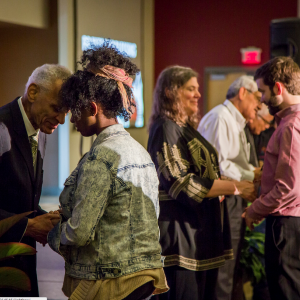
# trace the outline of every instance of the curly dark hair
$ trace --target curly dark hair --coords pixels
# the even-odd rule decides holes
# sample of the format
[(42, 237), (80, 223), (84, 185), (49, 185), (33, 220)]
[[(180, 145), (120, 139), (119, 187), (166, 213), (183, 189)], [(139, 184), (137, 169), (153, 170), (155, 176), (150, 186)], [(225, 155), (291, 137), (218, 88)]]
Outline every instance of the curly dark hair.
[(272, 59), (266, 63), (258, 69), (256, 71), (254, 78), (256, 80), (262, 78), (265, 85), (269, 86), (270, 90), (272, 91), (274, 86), (277, 81), (283, 83), (288, 92), (293, 95), (300, 95), (300, 71), (299, 67), (295, 61), (290, 57), (284, 57), (280, 56)]
[[(140, 71), (134, 63), (129, 58), (126, 54), (117, 50), (115, 46), (109, 44), (109, 41), (105, 41), (100, 47), (94, 46), (83, 52), (81, 59), (78, 63), (82, 65), (83, 69), (76, 72), (63, 83), (60, 93), (60, 97), (61, 105), (68, 110), (71, 110), (73, 117), (80, 119), (82, 109), (91, 109), (90, 102), (100, 103), (103, 109), (104, 115), (108, 118), (115, 118), (118, 116), (123, 116), (126, 122), (129, 120), (131, 115), (123, 106), (122, 98), (118, 88), (117, 81), (99, 76), (97, 76), (89, 70), (94, 69), (98, 70), (106, 65), (108, 65), (124, 69), (124, 71), (130, 75), (134, 75)], [(124, 85), (127, 95), (130, 102), (129, 111), (133, 113), (133, 107), (135, 107), (133, 100), (133, 94), (131, 88), (125, 84)]]

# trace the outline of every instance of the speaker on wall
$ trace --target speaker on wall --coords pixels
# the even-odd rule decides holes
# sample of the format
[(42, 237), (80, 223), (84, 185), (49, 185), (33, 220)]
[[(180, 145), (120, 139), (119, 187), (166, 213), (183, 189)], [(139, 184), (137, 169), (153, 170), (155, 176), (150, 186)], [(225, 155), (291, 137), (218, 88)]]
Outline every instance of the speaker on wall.
[(287, 18), (283, 19), (276, 19), (271, 21), (270, 28), (270, 54), (271, 58), (279, 56), (288, 56), (292, 57), (297, 64), (300, 65), (300, 18)]

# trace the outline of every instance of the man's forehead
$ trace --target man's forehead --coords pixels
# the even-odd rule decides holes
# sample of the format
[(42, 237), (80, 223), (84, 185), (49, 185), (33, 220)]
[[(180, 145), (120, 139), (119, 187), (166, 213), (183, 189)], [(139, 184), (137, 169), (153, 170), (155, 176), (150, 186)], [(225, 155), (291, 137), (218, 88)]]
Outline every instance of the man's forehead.
[(265, 86), (263, 79), (264, 78), (258, 78), (257, 80), (256, 78), (256, 83), (258, 87), (259, 90), (259, 87)]
[(53, 87), (52, 88), (54, 92), (58, 94), (61, 88), (63, 81), (61, 79), (57, 79), (53, 84)]
[(59, 93), (61, 89), (62, 84), (62, 80), (59, 79), (54, 82), (53, 82), (51, 86), (47, 92), (49, 100), (54, 104), (59, 104)]

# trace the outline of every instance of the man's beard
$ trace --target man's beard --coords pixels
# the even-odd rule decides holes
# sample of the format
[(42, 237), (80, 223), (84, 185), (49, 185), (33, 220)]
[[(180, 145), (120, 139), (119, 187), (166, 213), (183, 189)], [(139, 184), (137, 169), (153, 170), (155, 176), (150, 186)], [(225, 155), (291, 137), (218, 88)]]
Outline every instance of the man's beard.
[(269, 110), (269, 113), (274, 116), (275, 116), (275, 114), (279, 112), (281, 109), (279, 107), (278, 101), (274, 92), (272, 90), (271, 96), (269, 100), (267, 105)]
[(279, 106), (273, 107), (275, 106), (268, 105), (268, 109), (270, 114), (273, 116), (277, 115), (275, 114), (278, 113), (280, 111)]

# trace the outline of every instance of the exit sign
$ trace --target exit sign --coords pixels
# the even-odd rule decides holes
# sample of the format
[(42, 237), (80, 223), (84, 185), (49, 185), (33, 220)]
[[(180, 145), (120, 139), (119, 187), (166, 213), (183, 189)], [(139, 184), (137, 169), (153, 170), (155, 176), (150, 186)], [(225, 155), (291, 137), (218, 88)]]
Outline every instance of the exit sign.
[(261, 62), (261, 54), (262, 50), (260, 48), (252, 47), (248, 47), (246, 48), (242, 48), (240, 49), (241, 55), (241, 59), (243, 64), (260, 64)]

